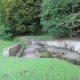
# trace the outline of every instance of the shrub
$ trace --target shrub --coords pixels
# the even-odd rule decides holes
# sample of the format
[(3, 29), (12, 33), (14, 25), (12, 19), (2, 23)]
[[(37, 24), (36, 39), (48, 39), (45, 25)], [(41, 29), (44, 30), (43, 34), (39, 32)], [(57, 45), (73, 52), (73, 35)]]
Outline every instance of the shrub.
[(4, 40), (10, 40), (12, 36), (11, 32), (10, 34), (10, 29), (6, 27), (3, 25), (1, 25), (0, 28), (0, 38)]
[(30, 31), (30, 32), (34, 32), (36, 30), (34, 29), (40, 26), (35, 27), (37, 26), (32, 26), (33, 23), (37, 23), (34, 25), (38, 25), (40, 20), (39, 13), (40, 15), (40, 6), (41, 0), (12, 0), (8, 1), (4, 0), (5, 1), (1, 0), (2, 2), (2, 8), (1, 19), (2, 23), (6, 25), (7, 28), (8, 26), (11, 30), (11, 33), (14, 34), (19, 34), (24, 33)]
[(80, 8), (80, 0), (75, 1), (71, 0), (65, 1), (67, 0), (43, 0), (42, 6), (41, 7), (42, 11), (41, 16), (41, 23), (43, 26), (43, 31), (48, 33), (54, 37), (58, 37), (68, 35), (76, 35), (76, 31), (75, 28), (79, 28), (80, 24), (80, 14), (79, 16), (80, 12), (79, 13), (80, 9), (79, 6)]

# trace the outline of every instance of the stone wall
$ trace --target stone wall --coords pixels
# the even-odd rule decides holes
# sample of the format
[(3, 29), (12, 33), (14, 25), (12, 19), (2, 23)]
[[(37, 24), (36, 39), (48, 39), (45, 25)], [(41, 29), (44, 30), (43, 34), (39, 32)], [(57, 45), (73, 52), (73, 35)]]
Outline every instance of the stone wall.
[(59, 47), (66, 48), (72, 51), (76, 51), (76, 52), (80, 53), (80, 41), (75, 41), (63, 40), (45, 40), (43, 41), (34, 41), (35, 44), (39, 44), (43, 46), (52, 46)]
[(7, 48), (3, 49), (3, 56), (9, 57), (10, 56), (16, 56), (21, 49), (21, 44), (19, 43), (16, 44)]

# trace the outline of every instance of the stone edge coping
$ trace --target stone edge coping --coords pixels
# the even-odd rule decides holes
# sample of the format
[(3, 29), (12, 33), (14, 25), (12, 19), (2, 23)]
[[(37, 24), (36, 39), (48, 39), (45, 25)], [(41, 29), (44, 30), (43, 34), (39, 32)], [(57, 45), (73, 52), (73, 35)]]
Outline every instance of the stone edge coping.
[(35, 40), (34, 43), (36, 44), (40, 44), (38, 43), (45, 45), (43, 46), (47, 45), (50, 46), (61, 47), (66, 48), (70, 50), (76, 51), (76, 52), (80, 53), (80, 41), (76, 41), (68, 40), (45, 40), (39, 41), (41, 40)]

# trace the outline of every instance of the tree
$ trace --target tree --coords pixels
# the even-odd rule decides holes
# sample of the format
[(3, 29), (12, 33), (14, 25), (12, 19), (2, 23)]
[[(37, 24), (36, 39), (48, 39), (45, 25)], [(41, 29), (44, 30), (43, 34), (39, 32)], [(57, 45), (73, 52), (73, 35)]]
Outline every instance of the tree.
[(1, 15), (2, 19), (2, 23), (6, 25), (6, 26), (10, 28), (12, 34), (18, 34), (23, 33), (27, 31), (29, 31), (34, 32), (37, 28), (38, 27), (39, 28), (37, 25), (41, 24), (39, 23), (40, 19), (39, 15), (40, 13), (40, 7), (41, 3), (40, 5), (41, 1), (39, 0), (10, 0), (5, 3), (3, 3), (3, 13)]
[[(80, 9), (79, 6), (80, 8), (80, 0), (75, 1), (71, 0), (66, 0), (68, 1), (64, 0), (44, 0), (41, 7), (42, 11), (41, 16), (41, 23), (43, 26), (43, 31), (47, 33), (48, 33), (54, 37), (56, 37), (68, 35), (75, 35), (76, 34), (75, 30), (75, 26), (77, 28), (79, 25), (80, 27), (80, 20), (79, 22), (80, 16), (80, 15), (78, 15)], [(77, 15), (79, 16), (75, 16), (75, 17), (74, 19), (74, 15)], [(72, 18), (73, 20), (74, 21), (71, 20)], [(76, 9), (77, 7), (77, 11)], [(76, 20), (74, 20), (75, 18)], [(74, 22), (74, 26), (73, 24)], [(77, 24), (76, 22), (77, 21)]]

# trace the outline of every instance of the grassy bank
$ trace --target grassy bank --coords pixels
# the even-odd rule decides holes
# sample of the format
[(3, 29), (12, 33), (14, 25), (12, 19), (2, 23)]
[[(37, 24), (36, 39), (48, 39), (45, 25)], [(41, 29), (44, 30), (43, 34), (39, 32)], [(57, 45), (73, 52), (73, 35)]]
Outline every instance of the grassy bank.
[(64, 61), (61, 61), (57, 59), (31, 59), (15, 58), (0, 58), (0, 80), (80, 80), (80, 67), (76, 66), (75, 66)]
[(21, 58), (9, 57), (11, 58), (2, 57), (2, 49), (15, 43), (16, 42), (2, 41), (0, 43), (1, 44), (3, 45), (0, 45), (0, 80), (80, 80), (80, 67), (76, 66), (65, 61), (53, 58), (54, 59), (48, 59), (50, 58), (46, 59), (29, 59)]

